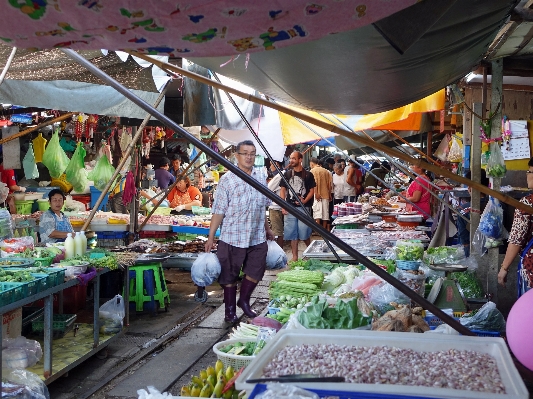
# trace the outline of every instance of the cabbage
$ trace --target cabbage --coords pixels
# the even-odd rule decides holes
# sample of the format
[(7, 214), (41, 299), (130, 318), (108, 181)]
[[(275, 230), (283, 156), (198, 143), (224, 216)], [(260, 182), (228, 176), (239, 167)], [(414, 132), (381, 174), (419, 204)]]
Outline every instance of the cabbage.
[(359, 276), (360, 272), (359, 269), (355, 266), (351, 265), (346, 268), (346, 269), (343, 273), (343, 274), (345, 278), (345, 282), (350, 285), (352, 284), (354, 279)]
[(345, 277), (343, 273), (341, 272), (337, 272), (338, 269), (337, 269), (329, 275), (326, 276), (322, 285), (322, 289), (327, 290), (325, 291), (331, 292), (335, 291), (335, 289), (345, 282)]

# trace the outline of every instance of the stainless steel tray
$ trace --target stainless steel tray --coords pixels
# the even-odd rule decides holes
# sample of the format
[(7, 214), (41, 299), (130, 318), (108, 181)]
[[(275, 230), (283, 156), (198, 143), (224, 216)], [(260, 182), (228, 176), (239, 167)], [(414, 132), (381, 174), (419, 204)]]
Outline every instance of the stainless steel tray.
[[(314, 240), (305, 250), (302, 255), (305, 258), (312, 258), (324, 260), (335, 260), (337, 259), (323, 240)], [(378, 253), (364, 252), (358, 251), (364, 256), (379, 259), (384, 257), (384, 253)], [(337, 250), (337, 247), (333, 245), (334, 248), (337, 252), (338, 256), (342, 259), (354, 259), (345, 252), (341, 250)]]

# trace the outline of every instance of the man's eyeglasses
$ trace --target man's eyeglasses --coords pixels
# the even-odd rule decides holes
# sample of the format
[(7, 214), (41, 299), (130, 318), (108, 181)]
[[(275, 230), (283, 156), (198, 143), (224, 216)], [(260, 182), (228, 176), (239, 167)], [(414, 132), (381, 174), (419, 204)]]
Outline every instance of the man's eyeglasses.
[(242, 156), (246, 158), (255, 158), (256, 156), (256, 154), (255, 153), (251, 154), (245, 153), (237, 153), (237, 154)]

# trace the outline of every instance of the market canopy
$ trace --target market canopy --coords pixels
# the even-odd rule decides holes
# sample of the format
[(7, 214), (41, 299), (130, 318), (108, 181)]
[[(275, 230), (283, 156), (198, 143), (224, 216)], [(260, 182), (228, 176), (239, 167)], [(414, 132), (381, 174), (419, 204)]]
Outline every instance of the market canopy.
[[(143, 119), (146, 115), (144, 111), (75, 62), (59, 50), (55, 49), (35, 52), (18, 48), (4, 81), (0, 87), (0, 102), (35, 107), (68, 111), (77, 111), (93, 114), (118, 116)], [(170, 78), (158, 68), (139, 59), (133, 59), (129, 54), (96, 50), (80, 52), (83, 56), (152, 105), (158, 97), (161, 86)], [(5, 63), (13, 49), (8, 46), (0, 44), (0, 62)], [(157, 108), (163, 110), (164, 102)]]

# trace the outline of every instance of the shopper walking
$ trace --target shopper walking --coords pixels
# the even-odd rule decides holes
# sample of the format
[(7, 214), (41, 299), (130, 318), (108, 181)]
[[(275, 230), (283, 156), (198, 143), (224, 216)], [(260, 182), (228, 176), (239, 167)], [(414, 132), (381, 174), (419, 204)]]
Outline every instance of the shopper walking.
[[(282, 209), (279, 205), (274, 202), (272, 202), (268, 209), (269, 211), (269, 218), (272, 231), (276, 238), (277, 243), (282, 249), (284, 242), (284, 227)], [(268, 182), (268, 188), (277, 195), (280, 196), (281, 185), (280, 187), (281, 176), (273, 164), (271, 164), (271, 172), (273, 175), (272, 179)], [(282, 173), (284, 173), (281, 162), (273, 161), (277, 163)]]
[[(266, 240), (274, 240), (274, 235), (267, 222), (265, 213), (266, 207), (270, 204), (270, 200), (229, 170), (220, 178), (212, 210), (213, 215), (211, 221), (209, 236), (205, 246), (205, 251), (210, 252), (213, 247), (215, 232), (222, 223), (220, 238), (217, 251), (217, 256), (221, 265), (221, 273), (217, 282), (224, 288), (225, 321), (232, 323), (237, 322), (236, 309), (237, 304), (247, 317), (257, 317), (250, 307), (250, 297), (257, 284), (263, 277), (266, 267), (266, 257), (268, 248)], [(263, 168), (254, 168), (256, 153), (256, 147), (252, 141), (246, 140), (236, 145), (236, 154), (237, 164), (240, 169), (262, 184), (266, 186), (266, 175)], [(239, 301), (236, 301), (236, 284), (242, 267), (245, 276), (241, 284)]]
[[(280, 193), (280, 197), (296, 207), (303, 214), (311, 215), (311, 208), (313, 204), (316, 183), (312, 173), (305, 170), (302, 165), (303, 155), (299, 152), (295, 151), (290, 156), (290, 169), (285, 173), (286, 180), (299, 198), (304, 207), (301, 207), (300, 203), (294, 196), (291, 190), (288, 189), (287, 184), (283, 179), (280, 183), (281, 188)], [(284, 215), (284, 238), (291, 241), (292, 258), (293, 262), (298, 260), (298, 245), (300, 239), (309, 247), (312, 229), (284, 209), (281, 210)]]
[(332, 174), (323, 167), (319, 165), (319, 160), (316, 158), (311, 158), (310, 161), (311, 172), (313, 175), (316, 185), (314, 192), (314, 200), (312, 208), (313, 213), (313, 217), (318, 224), (322, 224), (323, 227), (327, 229), (329, 222), (329, 204), (331, 200), (332, 180)]

